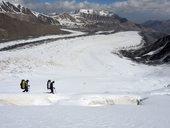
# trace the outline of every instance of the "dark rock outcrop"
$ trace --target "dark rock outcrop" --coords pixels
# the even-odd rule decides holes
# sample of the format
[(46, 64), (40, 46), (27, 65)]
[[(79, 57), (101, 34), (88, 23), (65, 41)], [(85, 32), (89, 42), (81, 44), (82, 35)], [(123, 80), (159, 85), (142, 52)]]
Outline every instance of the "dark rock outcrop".
[(148, 64), (161, 64), (170, 62), (170, 35), (168, 35), (159, 39), (155, 42), (148, 45), (143, 45), (143, 47), (138, 49), (125, 50), (121, 50), (120, 52), (122, 55), (131, 59), (138, 62)]

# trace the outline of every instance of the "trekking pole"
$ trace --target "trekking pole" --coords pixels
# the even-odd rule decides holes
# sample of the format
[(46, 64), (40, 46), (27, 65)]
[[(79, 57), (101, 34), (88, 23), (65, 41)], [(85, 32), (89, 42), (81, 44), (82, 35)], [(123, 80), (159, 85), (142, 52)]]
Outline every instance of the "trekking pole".
[(54, 93), (56, 93), (56, 90), (54, 86)]

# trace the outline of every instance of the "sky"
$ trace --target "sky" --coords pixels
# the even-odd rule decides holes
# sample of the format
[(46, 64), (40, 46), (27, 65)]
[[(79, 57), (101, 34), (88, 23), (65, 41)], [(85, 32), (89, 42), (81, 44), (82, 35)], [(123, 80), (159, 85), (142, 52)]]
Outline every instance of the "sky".
[[(124, 0), (86, 0), (88, 2), (98, 3), (103, 4), (107, 4), (119, 1), (126, 1)], [(57, 0), (36, 0), (39, 2), (55, 2)], [(81, 2), (86, 1), (84, 0), (76, 0), (77, 2)]]
[(46, 14), (56, 12), (65, 12), (74, 11), (80, 9), (88, 9), (105, 10), (113, 12), (117, 14), (122, 17), (126, 18), (132, 21), (139, 23), (141, 23), (148, 20), (165, 20), (170, 19), (170, 0), (5, 0), (7, 1), (20, 4), (31, 9), (35, 11), (46, 13)]

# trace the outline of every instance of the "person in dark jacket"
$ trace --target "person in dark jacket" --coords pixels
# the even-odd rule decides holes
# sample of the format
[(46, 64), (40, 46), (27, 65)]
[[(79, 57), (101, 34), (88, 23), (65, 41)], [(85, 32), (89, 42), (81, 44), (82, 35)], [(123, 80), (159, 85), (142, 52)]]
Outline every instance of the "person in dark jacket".
[(22, 92), (29, 92), (30, 85), (28, 84), (29, 80), (26, 80), (25, 90)]
[(50, 83), (50, 88), (51, 92), (49, 92), (54, 94), (54, 89), (55, 91), (54, 85), (55, 81), (54, 81)]

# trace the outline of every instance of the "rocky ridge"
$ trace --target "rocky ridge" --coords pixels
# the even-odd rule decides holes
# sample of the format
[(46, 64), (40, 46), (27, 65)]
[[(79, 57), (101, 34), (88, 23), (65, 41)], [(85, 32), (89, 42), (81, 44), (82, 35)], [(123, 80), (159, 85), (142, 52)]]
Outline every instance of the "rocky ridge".
[(153, 43), (152, 43), (148, 45), (144, 45), (141, 47), (137, 49), (124, 50), (120, 50), (120, 53), (124, 56), (129, 58), (135, 61), (140, 63), (151, 64), (160, 64), (169, 63), (170, 61), (170, 35), (166, 35), (168, 36), (165, 36), (159, 39)]
[(35, 12), (31, 10), (20, 5), (16, 5), (12, 4), (9, 2), (2, 1), (2, 3), (0, 3), (0, 42), (3, 42), (8, 40), (12, 40), (24, 38), (27, 38), (31, 36), (40, 36), (48, 34), (53, 34), (62, 33), (62, 32), (59, 28), (59, 22), (58, 22), (51, 17), (40, 13)]
[(122, 18), (115, 14), (110, 12), (101, 10), (102, 11), (98, 11), (91, 9), (82, 9), (78, 10), (73, 13), (66, 13), (53, 15), (53, 18), (59, 21), (62, 26), (66, 28), (76, 29), (84, 31), (94, 32), (99, 31), (113, 30), (117, 31), (132, 30), (140, 31), (144, 29), (141, 25), (133, 23), (125, 18)]

